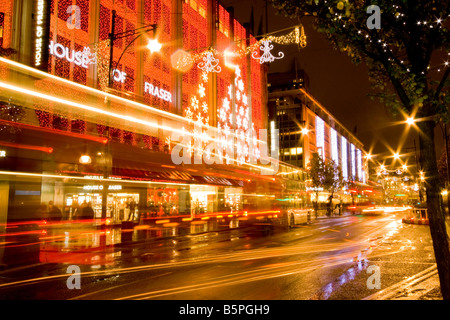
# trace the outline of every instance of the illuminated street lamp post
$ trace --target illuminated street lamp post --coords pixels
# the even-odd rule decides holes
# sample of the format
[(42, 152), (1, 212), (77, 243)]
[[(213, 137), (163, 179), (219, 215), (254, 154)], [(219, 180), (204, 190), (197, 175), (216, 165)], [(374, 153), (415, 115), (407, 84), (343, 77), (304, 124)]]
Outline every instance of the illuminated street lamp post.
[[(420, 168), (418, 161), (416, 145), (415, 140), (414, 138), (414, 146), (415, 160), (416, 164), (417, 172), (419, 172), (418, 182), (419, 190), (419, 196), (420, 202), (423, 202), (424, 198), (423, 197), (422, 186), (422, 182), (424, 179), (422, 175), (423, 173)], [(410, 126), (415, 125), (415, 123), (417, 120), (412, 116), (413, 117), (408, 117), (405, 122)], [(447, 164), (448, 166), (448, 161)]]
[[(140, 37), (147, 32), (152, 31), (155, 36), (157, 25), (155, 24), (151, 24), (132, 30), (119, 33), (115, 33), (116, 10), (112, 10), (112, 16), (111, 31), (109, 35), (110, 53), (108, 77), (108, 88), (112, 88), (113, 74), (113, 56), (114, 40), (120, 39), (132, 36), (135, 36), (125, 47), (116, 63), (116, 69), (118, 66), (123, 56), (129, 47)], [(103, 155), (103, 179), (109, 179), (109, 170), (112, 164), (110, 149), (110, 143), (106, 143)], [(107, 183), (104, 183), (102, 191), (102, 218), (106, 218), (107, 210), (107, 205), (108, 187)], [(152, 53), (161, 49), (161, 46), (155, 38), (148, 43), (147, 47)], [(111, 103), (109, 99), (107, 103)]]
[[(112, 9), (112, 16), (111, 33), (109, 34), (110, 46), (110, 58), (109, 62), (108, 85), (109, 89), (112, 85), (113, 71), (113, 47), (114, 40), (125, 38), (131, 36), (138, 35), (128, 43), (122, 52), (116, 64), (116, 68), (119, 64), (121, 59), (131, 44), (135, 42), (138, 38), (147, 32), (152, 31), (154, 35), (156, 34), (157, 24), (150, 24), (133, 30), (129, 30), (124, 32), (119, 33), (115, 33), (115, 25), (116, 11)], [(155, 39), (149, 41), (147, 47), (152, 53), (161, 50), (161, 44)]]

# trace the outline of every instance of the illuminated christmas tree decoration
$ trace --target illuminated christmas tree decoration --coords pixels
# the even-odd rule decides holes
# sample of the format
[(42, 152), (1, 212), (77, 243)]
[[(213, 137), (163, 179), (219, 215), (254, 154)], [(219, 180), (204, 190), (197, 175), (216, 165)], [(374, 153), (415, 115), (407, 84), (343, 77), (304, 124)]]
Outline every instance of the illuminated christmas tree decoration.
[(258, 60), (259, 60), (260, 64), (262, 64), (268, 62), (272, 62), (277, 59), (281, 59), (284, 57), (284, 53), (280, 51), (278, 54), (278, 57), (273, 56), (271, 52), (273, 48), (272, 42), (269, 40), (263, 40), (261, 41), (262, 45), (260, 46), (260, 50), (264, 53), (259, 57), (257, 57), (258, 52), (254, 51), (252, 54), (252, 58)]
[[(209, 125), (209, 109), (207, 101), (206, 87), (208, 82), (208, 77), (206, 72), (203, 72), (200, 78), (201, 80), (197, 87), (197, 95), (192, 96), (190, 99), (190, 104), (185, 108), (184, 112), (186, 118), (195, 123), (192, 129), (194, 136), (194, 143), (190, 149), (190, 153), (195, 152), (195, 157), (200, 157), (203, 153), (207, 143), (210, 138), (207, 132)], [(219, 117), (220, 119), (220, 112)]]

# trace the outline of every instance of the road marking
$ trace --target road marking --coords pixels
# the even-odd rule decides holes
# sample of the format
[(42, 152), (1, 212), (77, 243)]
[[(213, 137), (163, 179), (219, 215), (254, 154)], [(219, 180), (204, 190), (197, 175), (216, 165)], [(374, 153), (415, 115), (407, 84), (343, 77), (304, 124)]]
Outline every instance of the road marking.
[(388, 287), (376, 293), (366, 297), (361, 300), (387, 300), (393, 297), (400, 292), (404, 291), (408, 288), (412, 287), (412, 286), (422, 282), (433, 276), (437, 274), (437, 268), (436, 264), (432, 264), (434, 265), (406, 279)]

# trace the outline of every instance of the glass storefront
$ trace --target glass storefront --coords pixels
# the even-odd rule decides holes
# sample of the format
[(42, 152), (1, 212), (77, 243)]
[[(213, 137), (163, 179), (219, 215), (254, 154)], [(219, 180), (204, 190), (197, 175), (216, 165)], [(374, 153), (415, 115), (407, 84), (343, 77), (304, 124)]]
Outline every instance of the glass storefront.
[(191, 207), (191, 215), (207, 213), (211, 213), (217, 210), (218, 188), (214, 186), (198, 185), (190, 185)]
[[(63, 220), (77, 220), (90, 217), (94, 219), (102, 219), (102, 203), (104, 192), (103, 194), (101, 185), (86, 185), (67, 188), (65, 192), (63, 214)], [(138, 216), (140, 200), (140, 193), (132, 189), (123, 189), (121, 185), (110, 185), (107, 192), (106, 217), (110, 223), (119, 223), (128, 220), (138, 220)], [(86, 214), (86, 206), (92, 208), (92, 214)]]

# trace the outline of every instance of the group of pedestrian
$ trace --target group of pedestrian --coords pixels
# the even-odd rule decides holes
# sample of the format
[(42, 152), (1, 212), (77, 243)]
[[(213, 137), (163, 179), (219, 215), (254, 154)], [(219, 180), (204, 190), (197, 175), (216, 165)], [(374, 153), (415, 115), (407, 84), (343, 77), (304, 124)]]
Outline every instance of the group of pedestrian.
[(38, 217), (48, 221), (61, 221), (62, 219), (62, 214), (60, 209), (55, 205), (53, 201), (49, 201), (47, 205), (43, 203), (40, 206), (37, 211)]
[(80, 206), (76, 207), (73, 208), (72, 213), (72, 219), (75, 220), (75, 219), (82, 220), (94, 219), (95, 215), (91, 202), (88, 202), (84, 201)]
[[(53, 201), (49, 201), (47, 206), (45, 203), (40, 205), (37, 212), (39, 217), (48, 221), (56, 221), (69, 220), (68, 214), (64, 215), (60, 209), (55, 205)], [(92, 206), (91, 202), (84, 201), (80, 206), (76, 202), (72, 206), (72, 213), (71, 220), (83, 220), (94, 219), (95, 215)]]

